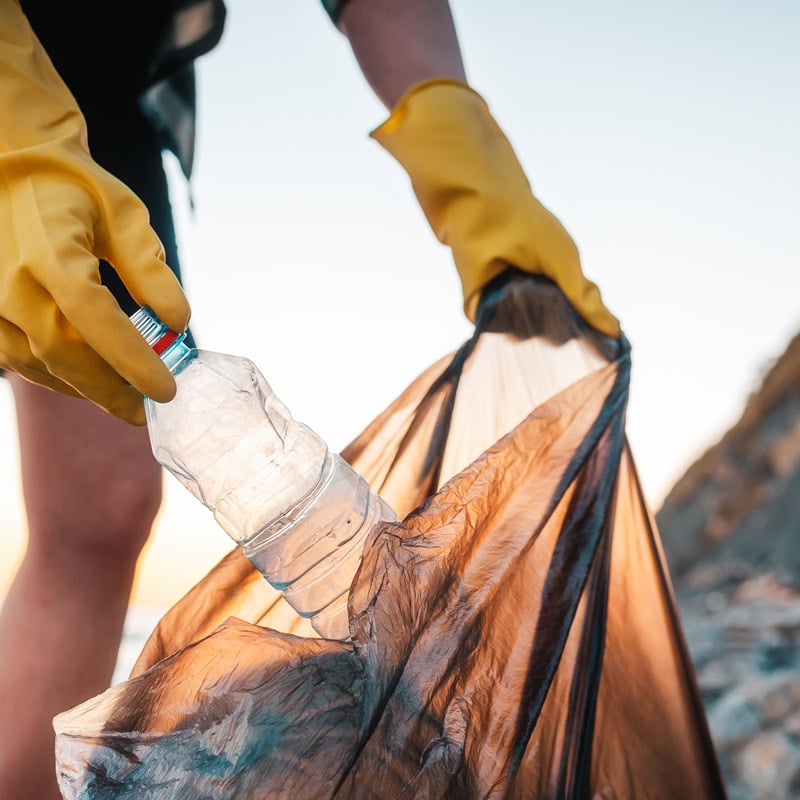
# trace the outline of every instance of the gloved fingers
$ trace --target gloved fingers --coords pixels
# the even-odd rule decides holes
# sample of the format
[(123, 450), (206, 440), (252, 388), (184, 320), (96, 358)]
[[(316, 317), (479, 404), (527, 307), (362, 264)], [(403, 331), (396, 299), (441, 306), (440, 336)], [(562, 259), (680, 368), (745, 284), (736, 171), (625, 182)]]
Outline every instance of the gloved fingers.
[[(163, 403), (175, 396), (175, 381), (156, 353), (152, 352), (113, 297), (100, 283), (99, 257), (107, 258), (140, 305), (149, 304), (168, 326), (184, 331), (191, 311), (177, 279), (164, 262), (162, 245), (149, 224), (146, 207), (127, 187), (93, 162), (81, 163), (70, 155), (61, 159), (39, 160), (45, 177), (52, 173), (51, 161), (64, 169), (65, 183), (27, 177), (7, 183), (17, 202), (14, 213), (17, 248), (26, 255), (17, 268), (8, 270), (5, 281), (0, 280), (0, 298), (5, 317), (25, 331), (37, 356), (61, 379), (75, 386), (69, 371), (82, 367), (78, 361), (71, 368), (58, 351), (70, 335), (76, 335), (139, 392)], [(101, 387), (92, 392), (80, 391), (94, 400)], [(70, 326), (53, 313), (57, 308)], [(66, 182), (67, 175), (73, 175), (77, 182)], [(51, 366), (57, 361), (60, 366), (56, 373)]]
[(27, 347), (51, 375), (77, 389), (81, 394), (117, 416), (131, 421), (140, 419), (141, 394), (163, 402), (173, 399), (176, 384), (168, 369), (142, 338), (109, 291), (100, 282), (97, 259), (75, 245), (61, 249), (59, 256), (69, 265), (68, 269), (50, 270), (48, 286), (42, 285), (36, 277), (22, 271), (18, 272), (8, 287), (3, 304), (3, 317), (22, 331), (27, 338)]
[(107, 172), (104, 180), (107, 204), (104, 255), (116, 271), (132, 296), (139, 304), (151, 307), (155, 313), (170, 329), (181, 332), (187, 329), (191, 312), (188, 301), (175, 275), (165, 263), (163, 246), (150, 225), (147, 209), (137, 196)]
[(52, 298), (54, 314), (43, 327), (50, 335), (37, 338), (40, 351), (34, 350), (51, 372), (77, 388), (82, 394), (118, 416), (127, 417), (134, 390), (138, 390), (138, 402), (143, 394), (159, 402), (167, 402), (173, 398), (176, 390), (175, 381), (169, 370), (144, 340), (108, 290), (100, 284), (98, 280), (76, 280)]
[[(614, 339), (618, 339), (621, 331), (619, 322), (616, 317), (612, 315), (604, 305), (597, 285), (587, 279), (578, 265), (560, 264), (557, 268), (553, 268), (550, 262), (543, 262), (541, 269), (541, 273), (555, 281), (578, 312), (589, 325), (604, 335)], [(527, 270), (535, 273), (537, 270)]]
[(76, 397), (81, 397), (80, 393), (71, 386), (52, 375), (41, 361), (34, 356), (30, 349), (27, 338), (23, 331), (14, 324), (0, 318), (0, 366), (19, 375), (29, 381), (64, 394)]
[[(47, 365), (57, 377), (62, 369), (69, 377), (74, 393), (85, 398), (109, 413), (133, 425), (143, 426), (146, 421), (142, 394), (124, 381), (111, 367), (89, 348), (76, 343), (75, 348), (61, 348), (58, 355), (65, 357), (63, 362), (59, 359)], [(80, 369), (75, 369), (75, 363), (81, 364)]]
[[(130, 385), (106, 359), (89, 345), (61, 312), (53, 306), (46, 322), (38, 328), (47, 332), (35, 341), (29, 336), (27, 345), (33, 355), (55, 379), (67, 384), (79, 395), (91, 401), (109, 413), (132, 424), (143, 425), (145, 421), (142, 392)], [(154, 356), (163, 367), (158, 357), (147, 347), (150, 355)], [(127, 323), (127, 317), (122, 313), (122, 317)], [(133, 329), (135, 336), (142, 337)]]

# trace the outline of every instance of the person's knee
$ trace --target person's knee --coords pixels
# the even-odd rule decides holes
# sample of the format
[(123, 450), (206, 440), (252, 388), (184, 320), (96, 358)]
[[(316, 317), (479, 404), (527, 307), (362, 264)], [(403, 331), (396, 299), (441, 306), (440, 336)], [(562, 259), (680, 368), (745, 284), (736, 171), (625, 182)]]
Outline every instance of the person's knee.
[(93, 488), (82, 487), (75, 490), (60, 514), (57, 507), (49, 504), (32, 512), (30, 530), (31, 544), (38, 544), (50, 552), (61, 551), (63, 557), (86, 559), (93, 562), (108, 560), (122, 563), (135, 561), (148, 538), (162, 501), (161, 474), (159, 469), (147, 469), (139, 473), (111, 476)]
[(101, 546), (117, 551), (127, 551), (137, 554), (144, 545), (149, 535), (162, 501), (161, 473), (157, 473), (117, 481), (113, 484), (105, 486), (101, 497), (96, 500), (92, 535), (87, 531), (88, 544), (93, 547)]

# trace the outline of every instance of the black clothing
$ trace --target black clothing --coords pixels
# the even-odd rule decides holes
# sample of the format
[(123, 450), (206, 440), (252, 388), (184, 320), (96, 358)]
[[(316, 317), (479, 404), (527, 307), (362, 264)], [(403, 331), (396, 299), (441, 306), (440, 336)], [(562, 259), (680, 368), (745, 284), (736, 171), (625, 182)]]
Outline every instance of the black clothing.
[(138, 105), (156, 131), (161, 146), (174, 152), (188, 178), (192, 169), (195, 124), (195, 106), (194, 59), (212, 49), (222, 37), (226, 12), (223, 0), (141, 0), (121, 7), (106, 0), (75, 0), (69, 3), (53, 3), (48, 0), (22, 0), (22, 7), (33, 29), (88, 120), (90, 150), (97, 126), (114, 126), (117, 109)]

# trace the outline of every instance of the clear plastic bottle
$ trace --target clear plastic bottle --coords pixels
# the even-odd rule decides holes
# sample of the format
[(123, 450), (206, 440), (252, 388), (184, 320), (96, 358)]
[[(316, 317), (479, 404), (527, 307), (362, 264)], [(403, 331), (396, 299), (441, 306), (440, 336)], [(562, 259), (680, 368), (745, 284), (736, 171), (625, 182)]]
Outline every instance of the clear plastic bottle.
[(347, 601), (350, 585), (360, 563), (364, 540), (375, 522), (396, 520), (394, 512), (340, 456), (330, 452), (325, 442), (307, 426), (294, 420), (282, 402), (277, 398), (256, 366), (249, 359), (186, 347), (183, 335), (171, 331), (145, 306), (130, 318), (175, 376), (178, 389), (173, 401), (163, 404), (144, 398), (151, 446), (156, 459), (214, 513), (214, 517), (271, 585), (278, 588), (296, 611), (307, 618), (322, 637), (349, 639)]

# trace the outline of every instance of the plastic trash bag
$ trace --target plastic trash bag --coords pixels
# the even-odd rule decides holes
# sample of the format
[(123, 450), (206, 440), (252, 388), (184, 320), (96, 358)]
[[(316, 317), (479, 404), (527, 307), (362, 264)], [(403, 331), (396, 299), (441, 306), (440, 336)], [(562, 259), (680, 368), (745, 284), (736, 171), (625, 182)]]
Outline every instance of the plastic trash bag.
[(509, 270), (486, 289), (473, 336), (459, 351), (428, 368), (343, 453), (398, 512), (401, 521), (373, 529), (350, 593), (351, 644), (315, 638), (313, 632), (235, 549), (164, 617), (146, 645), (129, 680), (55, 718), (57, 769), (64, 798), (201, 798), (205, 800), (279, 798), (662, 798), (722, 799), (725, 795), (653, 519), (643, 498), (624, 430), (630, 363), (628, 343), (600, 339), (582, 324), (553, 283)]

